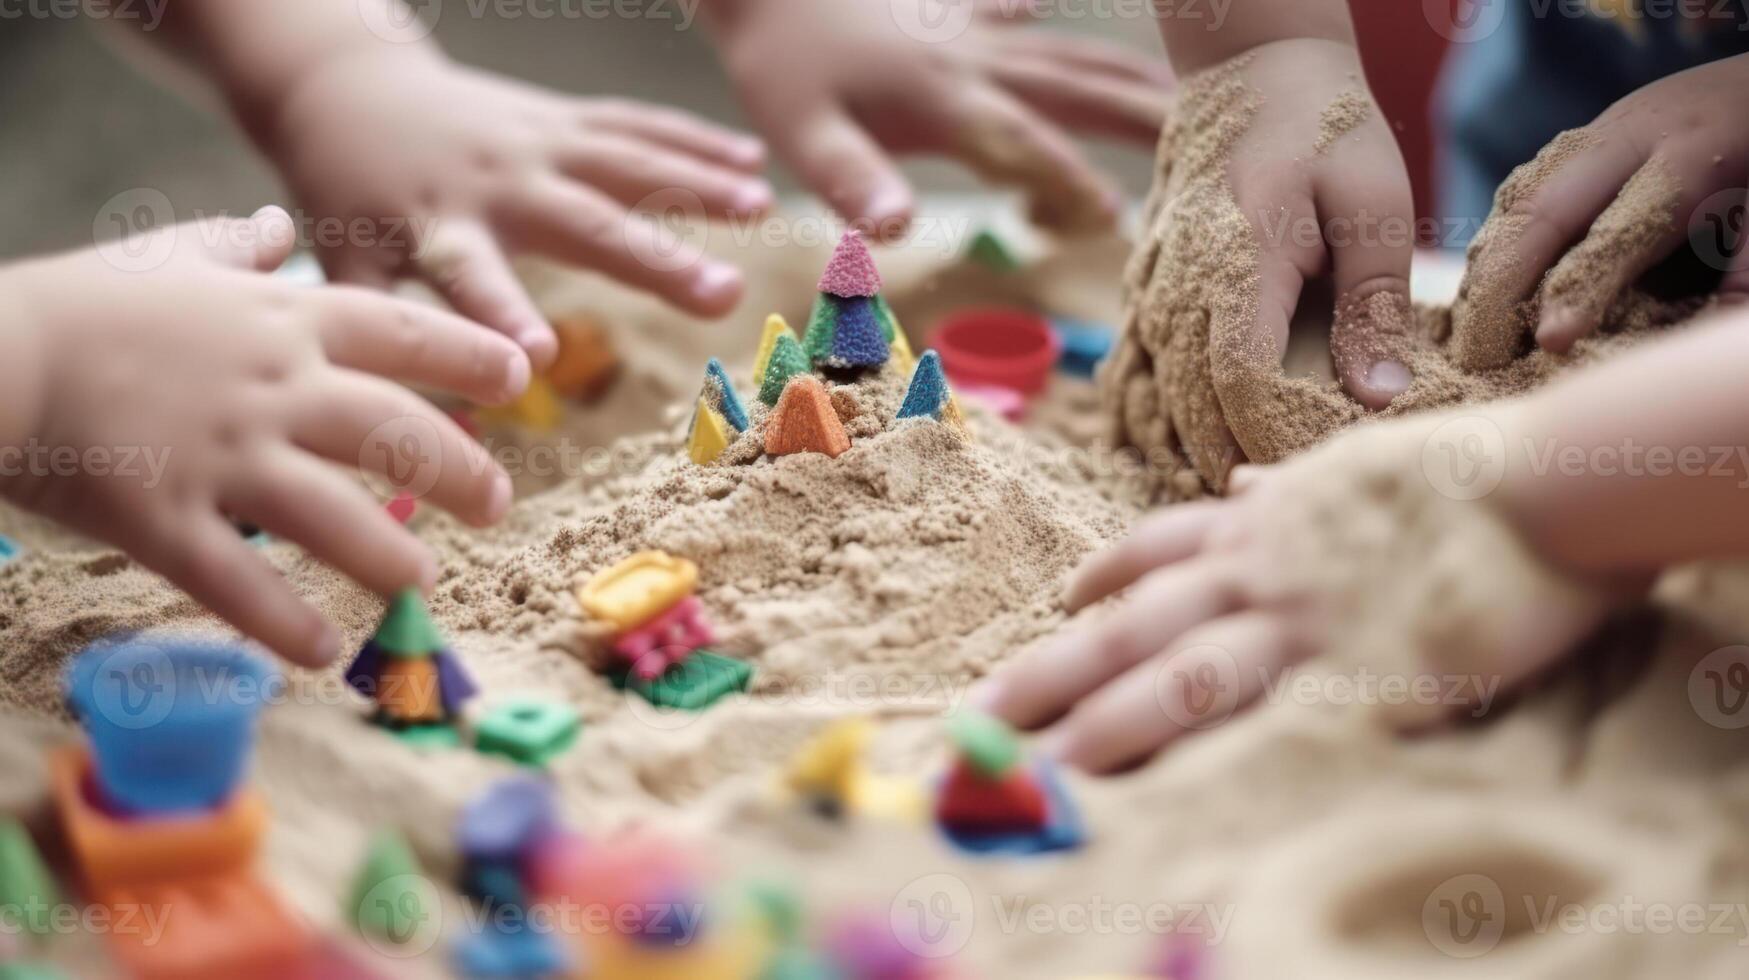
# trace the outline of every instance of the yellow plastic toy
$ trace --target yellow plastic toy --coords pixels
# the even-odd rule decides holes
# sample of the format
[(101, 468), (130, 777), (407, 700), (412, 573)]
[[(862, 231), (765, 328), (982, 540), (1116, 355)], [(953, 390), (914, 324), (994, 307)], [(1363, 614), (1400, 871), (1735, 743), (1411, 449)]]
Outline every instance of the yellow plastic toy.
[(688, 455), (695, 464), (706, 465), (716, 460), (733, 440), (729, 426), (723, 416), (711, 408), (701, 395), (697, 403), (688, 441)]
[(589, 967), (588, 976), (593, 980), (756, 980), (769, 956), (769, 944), (762, 932), (750, 923), (734, 922), (686, 946), (675, 948), (642, 944), (629, 937), (608, 933), (587, 936), (582, 944)]
[(563, 409), (558, 395), (551, 382), (544, 377), (536, 376), (531, 379), (525, 392), (515, 400), (505, 405), (485, 408), (479, 413), (485, 418), (496, 423), (517, 424), (538, 431), (550, 431), (558, 426), (563, 417)]
[(923, 792), (915, 783), (898, 777), (886, 777), (869, 771), (862, 763), (863, 754), (874, 732), (873, 722), (866, 718), (850, 718), (833, 723), (808, 742), (794, 758), (784, 777), (783, 787), (795, 798), (825, 802), (841, 812), (911, 824), (921, 823), (928, 809)]
[(894, 363), (900, 373), (909, 375), (916, 363), (916, 357), (911, 348), (905, 333), (902, 328), (896, 328), (890, 347)]
[(597, 573), (576, 591), (581, 608), (591, 617), (610, 624), (619, 632), (631, 630), (648, 622), (692, 593), (697, 584), (698, 570), (694, 563), (657, 550), (636, 553)]

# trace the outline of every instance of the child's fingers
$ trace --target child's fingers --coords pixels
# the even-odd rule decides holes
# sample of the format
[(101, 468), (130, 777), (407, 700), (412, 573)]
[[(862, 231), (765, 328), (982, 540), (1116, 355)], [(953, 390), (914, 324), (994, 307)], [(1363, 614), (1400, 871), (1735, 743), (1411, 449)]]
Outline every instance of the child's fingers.
[(1493, 211), (1471, 245), (1466, 271), (1453, 312), (1452, 347), (1455, 358), (1468, 371), (1502, 367), (1520, 353), (1525, 326), (1521, 310), (1556, 259), (1587, 230), (1645, 159), (1626, 139), (1597, 140), (1583, 132), (1561, 135), (1533, 161), (1515, 171), (1497, 193)]
[(1199, 501), (1170, 506), (1138, 522), (1123, 540), (1089, 558), (1071, 575), (1065, 597), (1066, 608), (1073, 613), (1128, 586), (1150, 572), (1193, 556), (1200, 550), (1208, 531), (1228, 508), (1220, 501)]
[(1565, 352), (1579, 339), (1594, 332), (1618, 295), (1687, 240), (1687, 227), (1675, 218), (1683, 202), (1683, 186), (1698, 187), (1698, 183), (1676, 179), (1663, 158), (1654, 156), (1628, 181), (1618, 196), (1592, 224), (1585, 238), (1558, 262), (1543, 282), (1536, 338), (1538, 345), (1556, 352)]
[(1005, 51), (1031, 55), (1115, 80), (1144, 83), (1168, 92), (1175, 84), (1175, 75), (1166, 59), (1149, 55), (1125, 45), (1056, 32), (1034, 31), (1004, 32), (1000, 45)]
[(722, 316), (738, 304), (744, 289), (744, 278), (736, 267), (704, 256), (693, 243), (674, 239), (671, 232), (646, 216), (633, 214), (595, 190), (555, 177), (535, 179), (503, 212), (504, 227), (513, 229), (520, 245), (562, 262), (600, 271), (614, 279), (650, 293), (686, 311), (706, 316)]
[(293, 662), (307, 667), (321, 667), (332, 661), (339, 651), (339, 633), (311, 606), (298, 598), (280, 574), (226, 522), (213, 513), (190, 514), (157, 532), (147, 532), (153, 538), (127, 550), (231, 625)]
[(637, 138), (589, 134), (563, 142), (558, 152), (558, 165), (568, 175), (605, 192), (627, 206), (635, 206), (646, 199), (670, 190), (685, 190), (697, 195), (710, 216), (752, 216), (770, 207), (774, 201), (773, 189), (766, 180), (691, 156), (675, 153)]
[(1382, 410), (1411, 384), (1412, 375), (1403, 355), (1413, 315), (1409, 299), (1409, 276), (1414, 247), (1413, 201), (1407, 176), (1395, 155), (1385, 159), (1347, 159), (1337, 148), (1334, 159), (1324, 161), (1317, 179), (1318, 208), (1329, 252), (1338, 312), (1331, 338), (1333, 360), (1345, 390), (1369, 409)]
[(222, 502), (227, 512), (259, 525), (279, 537), (300, 544), (313, 555), (377, 594), (390, 595), (412, 586), (426, 591), (436, 583), (438, 568), (430, 550), (396, 521), (369, 491), (332, 465), (287, 448), (276, 458), (266, 461), (227, 494)]
[(288, 258), (296, 246), (296, 233), (292, 217), (278, 205), (266, 205), (247, 218), (222, 217), (198, 220), (183, 227), (175, 239), (178, 250), (188, 248), (213, 261), (242, 271), (273, 272)]
[(797, 120), (782, 120), (773, 128), (775, 153), (845, 220), (868, 225), (872, 237), (886, 237), (903, 230), (910, 220), (915, 203), (911, 187), (893, 160), (857, 122), (836, 107), (822, 107)]
[(693, 115), (671, 108), (611, 100), (594, 100), (585, 104), (578, 115), (584, 128), (591, 131), (608, 130), (645, 139), (685, 153), (751, 173), (764, 169), (766, 152), (763, 142), (756, 137), (720, 126)]
[(371, 375), (337, 370), (326, 379), (312, 385), (305, 402), (292, 409), (291, 432), (296, 443), (314, 454), (387, 477), (397, 488), (429, 499), (472, 525), (485, 526), (499, 521), (510, 505), (510, 478), (482, 447), (433, 405), (401, 386)]
[(1165, 90), (1155, 85), (1113, 79), (1042, 59), (1003, 53), (986, 67), (991, 77), (1049, 119), (1076, 132), (1103, 135), (1150, 145), (1159, 139), (1168, 103)]
[(1045, 723), (1108, 680), (1158, 652), (1185, 631), (1232, 610), (1239, 599), (1225, 572), (1208, 563), (1172, 566), (1150, 574), (1137, 585), (1132, 595), (1110, 614), (1074, 628), (1037, 646), (1013, 667), (996, 676), (978, 696), (988, 710), (1024, 729)]
[(321, 342), (329, 362), (358, 371), (448, 390), (482, 403), (494, 404), (507, 401), (524, 391), (530, 376), (529, 360), (522, 349), (502, 335), (480, 329), (475, 323), (446, 311), (357, 287), (331, 287), (312, 294), (329, 307), (321, 320)]
[(1087, 698), (1047, 736), (1048, 751), (1062, 761), (1093, 773), (1109, 772), (1145, 758), (1183, 734), (1221, 724), (1239, 708), (1258, 697), (1268, 680), (1290, 662), (1291, 636), (1276, 616), (1255, 610), (1216, 620), (1180, 637), (1168, 651), (1140, 663)]
[(1091, 220), (1105, 225), (1115, 221), (1123, 196), (1112, 180), (1098, 171), (1070, 138), (1011, 94), (993, 85), (974, 85), (950, 109), (956, 139), (953, 149), (964, 163), (991, 181), (1019, 185), (1028, 191), (1034, 218), (1046, 225), (1085, 225)]
[[(544, 369), (557, 357), (558, 337), (521, 284), (495, 236), (485, 225), (473, 220), (445, 219), (413, 261), (420, 276), (460, 314), (503, 335), (519, 346), (536, 369)], [(484, 401), (502, 401), (519, 394), (527, 381), (526, 375), (513, 387), (488, 394)]]

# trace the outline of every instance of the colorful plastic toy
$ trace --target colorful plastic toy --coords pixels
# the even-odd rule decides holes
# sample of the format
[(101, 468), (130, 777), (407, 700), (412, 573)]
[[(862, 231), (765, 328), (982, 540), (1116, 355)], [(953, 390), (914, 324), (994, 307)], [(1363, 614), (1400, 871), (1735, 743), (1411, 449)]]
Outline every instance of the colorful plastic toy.
[(703, 606), (696, 598), (689, 595), (649, 622), (622, 634), (615, 640), (613, 648), (629, 665), (640, 679), (652, 680), (671, 667), (685, 660), (690, 652), (714, 642), (714, 632), (703, 616)]
[(377, 704), (375, 720), (418, 745), (452, 745), (458, 742), (454, 727), (466, 700), (477, 694), (477, 687), (450, 650), (427, 613), (422, 595), (412, 588), (394, 596), (376, 632), (344, 672), (347, 683)]
[(1027, 402), (1023, 396), (1012, 389), (1000, 386), (974, 384), (957, 386), (955, 394), (980, 404), (993, 413), (1011, 422), (1019, 422), (1024, 416)]
[(122, 812), (153, 815), (206, 811), (226, 800), (239, 782), (253, 745), (254, 724), (273, 675), (264, 662), (241, 648), (190, 640), (132, 641), (96, 643), (78, 655), (67, 675), (67, 698), (90, 739), (103, 802)]
[(1086, 378), (1093, 377), (1098, 366), (1109, 354), (1114, 342), (1115, 332), (1105, 324), (1066, 318), (1053, 318), (1050, 323), (1059, 340), (1061, 352), (1057, 362), (1057, 369), (1063, 373)]
[(0, 533), (0, 565), (7, 563), (20, 555), (23, 551), (22, 546), (12, 539)]
[(503, 755), (526, 765), (542, 765), (569, 747), (575, 740), (582, 727), (580, 716), (574, 707), (554, 701), (523, 699), (502, 704), (484, 715), (474, 726), (476, 746), (480, 751)]
[(697, 402), (687, 438), (687, 453), (692, 462), (701, 466), (714, 462), (730, 444), (734, 437), (731, 427), (721, 414), (711, 408), (702, 396)]
[(364, 861), (355, 878), (345, 911), (360, 932), (397, 944), (406, 943), (416, 936), (430, 910), (425, 909), (418, 884), (423, 878), (422, 869), (403, 837), (392, 829), (385, 828), (373, 835), (368, 845)]
[(920, 955), (900, 937), (887, 917), (858, 916), (840, 923), (826, 939), (827, 957), (836, 969), (836, 975), (844, 980), (928, 980), (937, 974), (930, 961)]
[(701, 400), (723, 417), (736, 433), (745, 431), (750, 422), (740, 400), (721, 362), (716, 358), (711, 358), (707, 363), (705, 378), (701, 388)]
[(767, 425), (764, 447), (766, 453), (775, 456), (806, 452), (817, 452), (835, 458), (850, 448), (850, 440), (819, 379), (811, 375), (798, 375), (790, 379)]
[(1042, 761), (1028, 764), (1014, 735), (1004, 724), (988, 716), (968, 712), (956, 716), (950, 729), (960, 754), (940, 788), (935, 809), (936, 821), (950, 841), (970, 852), (1027, 854), (1075, 848), (1084, 840), (1079, 815), (1053, 770)]
[(729, 694), (748, 689), (754, 668), (745, 662), (696, 648), (680, 662), (671, 664), (663, 673), (653, 678), (644, 678), (627, 669), (610, 674), (610, 679), (617, 688), (634, 690), (655, 706), (686, 710), (702, 710)]
[(781, 315), (774, 313), (766, 318), (755, 357), (753, 369), (753, 383), (757, 386), (763, 385), (767, 367), (771, 360), (779, 338), (786, 336), (797, 343), (797, 352), (800, 353), (799, 339)]
[(0, 816), (0, 909), (11, 910), (12, 925), (38, 936), (47, 935), (51, 930), (50, 915), (62, 900), (59, 889), (23, 824), (13, 816)]
[(968, 431), (962, 414), (944, 375), (939, 355), (934, 350), (926, 350), (918, 360), (905, 394), (895, 417), (895, 421), (913, 418), (928, 418), (951, 425), (963, 432)]
[[(92, 646), (75, 663), (69, 687), (93, 749), (70, 745), (51, 756), (49, 768), (51, 795), (86, 897), (94, 905), (159, 923), (158, 930), (112, 930), (110, 945), (125, 974), (150, 980), (296, 974), (316, 948), (302, 927), (252, 874), (251, 866), (266, 828), (266, 811), (257, 795), (238, 787), (241, 768), (229, 751), (252, 744), (252, 724), (259, 703), (258, 664), (240, 650), (192, 645), (149, 646), (137, 643)], [(129, 766), (157, 770), (168, 787), (148, 803), (178, 803), (170, 812), (132, 812), (104, 804), (140, 794), (110, 785), (111, 774)], [(179, 804), (209, 797), (214, 786), (222, 787), (218, 799), (205, 809), (189, 810)], [(116, 736), (124, 719), (132, 719), (130, 751), (123, 752)], [(150, 692), (144, 699), (129, 701), (124, 696), (134, 690)], [(163, 768), (175, 761), (187, 767), (186, 773)], [(186, 743), (207, 742), (202, 750)]]
[(883, 777), (869, 771), (863, 763), (863, 753), (875, 729), (868, 718), (847, 718), (829, 725), (807, 743), (793, 759), (784, 777), (784, 789), (832, 819), (852, 815), (917, 823), (928, 809), (917, 785), (897, 777)]
[(991, 229), (986, 228), (980, 230), (974, 237), (967, 249), (967, 256), (974, 261), (1000, 273), (1011, 273), (1020, 269), (1023, 264), (1015, 252), (1006, 241)]
[(490, 421), (501, 424), (518, 425), (540, 432), (548, 432), (556, 428), (563, 419), (564, 410), (554, 385), (544, 377), (537, 375), (531, 379), (525, 391), (514, 400), (505, 405), (482, 408), (479, 415)]
[(843, 235), (818, 283), (818, 292), (804, 340), (807, 353), (817, 368), (852, 369), (877, 367), (887, 362), (897, 327), (890, 310), (879, 296), (880, 280), (873, 261), (856, 229), (850, 229)]
[(584, 402), (596, 400), (608, 390), (616, 379), (621, 365), (605, 329), (591, 316), (579, 315), (556, 320), (552, 324), (559, 341), (557, 357), (546, 375), (556, 391), (565, 397)]
[[(560, 826), (551, 787), (541, 780), (520, 777), (497, 781), (463, 809), (455, 834), (464, 859), (459, 886), (465, 894), (484, 905), (489, 915), (486, 930), (465, 936), (452, 950), (453, 963), (462, 975), (481, 978), (544, 977), (571, 973), (571, 958), (556, 934), (534, 928), (527, 911), (536, 896), (533, 877), (547, 867), (554, 843), (575, 838)], [(567, 849), (566, 856), (579, 852)]]
[(780, 335), (774, 342), (774, 347), (760, 376), (759, 400), (768, 406), (776, 406), (789, 382), (794, 377), (807, 374), (809, 370), (808, 358), (799, 342), (791, 335)]
[(403, 490), (399, 492), (385, 504), (385, 510), (400, 523), (404, 525), (408, 524), (417, 510), (417, 500), (409, 493)]
[(658, 617), (661, 613), (691, 594), (697, 583), (698, 569), (693, 562), (652, 550), (635, 553), (596, 574), (576, 592), (579, 603), (587, 615), (610, 625), (623, 634)]
[(989, 307), (964, 309), (943, 319), (932, 336), (932, 346), (939, 351), (946, 373), (958, 383), (1000, 385), (1032, 397), (1042, 391), (1059, 354), (1060, 344), (1049, 323), (1033, 312), (1014, 308)]

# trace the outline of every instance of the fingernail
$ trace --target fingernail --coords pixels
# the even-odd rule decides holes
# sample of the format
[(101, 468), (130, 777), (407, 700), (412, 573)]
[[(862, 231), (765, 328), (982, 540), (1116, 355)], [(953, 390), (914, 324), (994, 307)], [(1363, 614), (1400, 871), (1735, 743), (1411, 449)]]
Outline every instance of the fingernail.
[(531, 378), (531, 353), (525, 353), (531, 342), (530, 338), (525, 336), (521, 346), (525, 349), (508, 358), (503, 383), (506, 400), (513, 399), (525, 391)]
[(737, 141), (732, 152), (736, 160), (748, 165), (757, 165), (764, 161), (766, 150), (763, 141), (749, 137), (743, 137)]
[(878, 223), (899, 218), (910, 208), (910, 195), (905, 189), (894, 187), (887, 187), (877, 191), (868, 198), (864, 211), (868, 218)]
[(1557, 307), (1544, 310), (1535, 335), (1539, 344), (1545, 344), (1550, 337), (1569, 337), (1578, 331), (1579, 311), (1569, 307)]
[(318, 666), (328, 665), (339, 655), (340, 636), (336, 628), (324, 622), (318, 630), (310, 646), (310, 662)]
[(508, 474), (501, 471), (494, 475), (492, 488), (489, 494), (486, 510), (488, 523), (495, 523), (502, 518), (509, 508), (513, 492), (512, 482)]
[(1254, 486), (1260, 475), (1260, 469), (1255, 464), (1240, 464), (1231, 470), (1228, 477), (1228, 490), (1233, 493), (1242, 493)]
[(1369, 370), (1366, 379), (1368, 386), (1376, 391), (1387, 393), (1393, 397), (1407, 390), (1413, 380), (1413, 375), (1407, 366), (1397, 360), (1386, 360), (1375, 363)]
[(1000, 698), (1002, 685), (994, 679), (990, 679), (977, 684), (969, 693), (967, 697), (968, 706), (980, 711), (989, 712), (993, 708)]
[(727, 264), (715, 262), (707, 262), (701, 268), (692, 286), (692, 292), (695, 298), (708, 305), (716, 305), (729, 300), (739, 291), (741, 284), (741, 276), (737, 269)]
[(744, 183), (735, 196), (733, 209), (736, 213), (749, 214), (761, 212), (772, 206), (774, 202), (774, 192), (770, 185), (764, 181)]

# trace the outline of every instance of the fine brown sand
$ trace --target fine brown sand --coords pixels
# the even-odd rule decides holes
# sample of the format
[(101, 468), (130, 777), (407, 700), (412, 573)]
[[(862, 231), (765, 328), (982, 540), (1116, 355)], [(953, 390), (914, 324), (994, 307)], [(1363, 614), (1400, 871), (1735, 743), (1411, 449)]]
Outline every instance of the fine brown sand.
[[(1228, 156), (1257, 108), (1240, 59), (1187, 80), (1159, 146), (1159, 173), (1145, 210), (1142, 239), (1125, 273), (1126, 308), (1123, 335), (1102, 380), (1114, 442), (1192, 466), (1201, 481), (1172, 480), (1168, 490), (1180, 497), (1223, 487), (1227, 471), (1239, 462), (1278, 462), (1365, 418), (1388, 418), (1441, 406), (1496, 399), (1529, 391), (1563, 368), (1623, 349), (1656, 327), (1693, 314), (1699, 303), (1662, 304), (1598, 274), (1614, 256), (1633, 254), (1669, 228), (1675, 192), (1667, 172), (1653, 165), (1636, 176), (1586, 240), (1551, 271), (1537, 301), (1519, 302), (1500, 288), (1518, 262), (1513, 246), (1525, 227), (1515, 205), (1592, 137), (1582, 132), (1566, 134), (1503, 185), (1492, 218), (1471, 249), (1472, 258), (1486, 241), (1504, 245), (1471, 266), (1453, 308), (1409, 308), (1395, 296), (1337, 297), (1333, 327), (1303, 300), (1301, 322), (1315, 337), (1290, 339), (1287, 353), (1256, 329), (1257, 260), (1252, 226), (1234, 201), (1227, 183)], [(1410, 366), (1415, 381), (1387, 410), (1369, 415), (1333, 381), (1332, 346), (1355, 358), (1393, 357)], [(1528, 346), (1540, 303), (1555, 302), (1602, 317), (1603, 331), (1561, 356)], [(1370, 100), (1351, 90), (1327, 107), (1313, 155), (1322, 154), (1370, 113)], [(1303, 340), (1311, 358), (1293, 356)]]

